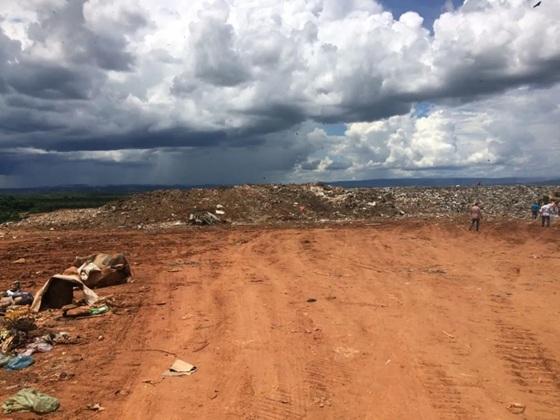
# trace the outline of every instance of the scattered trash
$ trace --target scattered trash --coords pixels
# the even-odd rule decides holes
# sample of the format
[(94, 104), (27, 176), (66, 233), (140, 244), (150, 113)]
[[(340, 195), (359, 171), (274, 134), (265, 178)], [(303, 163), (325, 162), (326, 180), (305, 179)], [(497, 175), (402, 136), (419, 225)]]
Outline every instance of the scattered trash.
[(26, 263), (26, 259), (24, 258), (20, 258), (12, 262), (15, 264), (24, 264)]
[(2, 405), (2, 408), (5, 414), (16, 412), (29, 411), (39, 414), (44, 414), (56, 411), (60, 405), (59, 401), (55, 398), (40, 392), (32, 388), (24, 388), (11, 397), (4, 401)]
[(88, 404), (86, 408), (92, 411), (99, 411), (97, 412), (103, 411), (106, 409), (99, 404), (100, 403), (97, 403), (93, 404)]
[[(19, 281), (15, 281), (10, 289), (3, 293), (7, 302), (11, 302), (12, 305), (27, 305), (33, 303), (33, 293), (21, 290), (21, 286)], [(0, 304), (1, 307), (5, 305)]]
[(0, 354), (0, 367), (4, 367), (13, 357), (8, 355), (2, 354)]
[(59, 309), (66, 305), (71, 304), (73, 300), (73, 290), (76, 286), (83, 291), (87, 304), (92, 305), (96, 303), (99, 299), (98, 295), (92, 290), (84, 284), (78, 275), (65, 275), (57, 274), (49, 279), (37, 293), (31, 307), (32, 312), (38, 312), (43, 309), (52, 308)]
[(110, 309), (107, 305), (103, 305), (98, 307), (93, 307), (89, 309), (89, 311), (91, 315), (98, 315), (103, 314), (109, 311)]
[(427, 269), (427, 272), (433, 274), (447, 274), (446, 270), (440, 268), (434, 267)]
[(93, 316), (101, 315), (108, 312), (110, 309), (107, 305), (103, 305), (95, 307), (81, 307), (74, 305), (68, 305), (63, 308), (63, 317), (72, 318), (77, 318)]
[(188, 220), (190, 224), (201, 225), (210, 225), (220, 223), (221, 219), (214, 214), (208, 211), (200, 212), (191, 213)]
[(162, 376), (172, 377), (179, 376), (190, 375), (196, 372), (197, 368), (193, 365), (189, 363), (179, 359), (175, 359), (174, 363), (173, 363), (169, 369), (162, 373)]
[(80, 306), (74, 305), (67, 305), (62, 308), (63, 310), (63, 317), (69, 318), (73, 318), (86, 317), (91, 316), (90, 309), (89, 307)]
[(507, 408), (508, 410), (514, 414), (521, 414), (525, 412), (526, 406), (523, 404), (515, 402), (511, 403), (507, 406)]
[(455, 336), (449, 333), (444, 330), (442, 330), (442, 333), (447, 336), (447, 337), (451, 339), (455, 339)]
[(50, 336), (45, 336), (41, 337), (36, 337), (32, 343), (27, 344), (26, 349), (21, 355), (30, 356), (37, 351), (42, 353), (49, 352), (53, 349), (52, 340)]
[(67, 332), (61, 332), (57, 333), (53, 336), (52, 341), (56, 344), (63, 344), (61, 345), (70, 344), (77, 344), (79, 341), (79, 336), (75, 336), (73, 337)]
[(1, 352), (6, 354), (11, 352), (15, 349), (28, 343), (28, 333), (31, 331), (36, 329), (35, 319), (30, 313), (27, 306), (17, 306), (9, 308), (4, 315), (1, 322), (0, 337), (0, 348)]
[(4, 366), (4, 369), (9, 370), (20, 370), (28, 367), (32, 365), (34, 362), (33, 358), (31, 356), (21, 355), (20, 355), (12, 357)]

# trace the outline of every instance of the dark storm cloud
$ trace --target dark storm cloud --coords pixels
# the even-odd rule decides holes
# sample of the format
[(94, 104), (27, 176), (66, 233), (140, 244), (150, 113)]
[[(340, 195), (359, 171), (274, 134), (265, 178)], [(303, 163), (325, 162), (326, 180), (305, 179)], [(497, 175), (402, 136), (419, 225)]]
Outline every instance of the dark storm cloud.
[(40, 44), (49, 41), (55, 41), (60, 43), (65, 56), (76, 64), (91, 64), (106, 70), (123, 71), (131, 71), (136, 58), (127, 50), (127, 41), (125, 35), (129, 32), (133, 32), (148, 24), (148, 20), (137, 12), (128, 12), (118, 27), (108, 27), (103, 31), (94, 31), (87, 26), (84, 15), (84, 5), (88, 0), (75, 0), (64, 2), (61, 8), (45, 7), (39, 10), (39, 21), (30, 25), (28, 32), (31, 39)]
[[(42, 133), (64, 128), (64, 125), (50, 120), (44, 115), (40, 113), (35, 113), (25, 109), (8, 109), (0, 113), (0, 133), (15, 133), (17, 134), (38, 132)], [(0, 142), (0, 148), (9, 147), (9, 143)]]
[(125, 71), (129, 71), (132, 69), (135, 59), (133, 55), (125, 50), (126, 46), (126, 40), (122, 37), (115, 37), (103, 34), (97, 34), (87, 38), (86, 44), (87, 48), (79, 54), (77, 54), (75, 60), (78, 62), (83, 62), (92, 58), (98, 66), (106, 70)]
[(17, 153), (4, 153), (0, 152), (0, 175), (11, 175), (18, 172), (25, 163), (25, 158), (21, 154)]
[(350, 160), (346, 159), (338, 159), (328, 164), (325, 169), (330, 170), (335, 170), (339, 171), (348, 169), (352, 166), (352, 162)]
[(152, 169), (152, 163), (148, 158), (143, 161), (101, 161), (97, 159), (89, 159), (83, 156), (78, 159), (74, 156), (68, 156), (53, 154), (40, 154), (19, 152), (7, 153), (0, 152), (0, 176), (17, 176), (24, 181), (19, 186), (69, 185), (74, 184), (91, 184), (93, 179), (95, 184), (108, 184), (149, 182), (149, 174)]
[(52, 100), (35, 97), (25, 96), (27, 95), (14, 94), (12, 91), (12, 94), (6, 95), (4, 99), (5, 104), (8, 108), (29, 110), (29, 112), (37, 111), (56, 112), (66, 112), (74, 106), (72, 101), (52, 101)]
[(242, 136), (252, 136), (278, 132), (294, 126), (306, 120), (308, 117), (305, 110), (297, 104), (269, 102), (257, 107), (244, 111), (243, 115), (249, 117), (250, 123), (242, 129), (236, 131), (237, 135)]
[(8, 86), (5, 73), (9, 62), (20, 55), (21, 43), (17, 41), (12, 40), (5, 35), (1, 27), (0, 28), (0, 93), (4, 93), (7, 92)]
[(7, 65), (5, 69), (4, 78), (5, 83), (16, 91), (29, 96), (46, 99), (60, 100), (67, 99), (88, 99), (91, 95), (94, 85), (99, 79), (99, 75), (82, 68), (73, 69), (48, 62), (24, 59), (21, 63)]
[(314, 119), (326, 124), (345, 123), (364, 121), (374, 121), (392, 116), (405, 114), (410, 111), (411, 105), (418, 100), (414, 95), (395, 94), (395, 97), (386, 97), (381, 100), (366, 104), (347, 105), (342, 107), (338, 107), (332, 110), (325, 109), (322, 114), (315, 117)]
[[(180, 127), (168, 129), (156, 130), (149, 127), (120, 134), (97, 136), (92, 136), (89, 132), (79, 133), (65, 133), (61, 135), (57, 133), (49, 134), (37, 139), (43, 148), (53, 151), (67, 152), (72, 151), (104, 151), (124, 149), (143, 149), (167, 147), (189, 147), (208, 148), (229, 142), (228, 134), (223, 131), (194, 131)], [(7, 144), (12, 147), (23, 145), (19, 143)]]
[[(58, 1), (6, 0), (22, 16), (0, 17), (0, 149), (41, 149), (39, 154), (26, 153), (23, 161), (54, 167), (74, 157), (70, 152), (128, 150), (133, 155), (145, 149), (161, 150), (159, 176), (165, 163), (187, 177), (195, 177), (194, 169), (181, 170), (182, 164), (217, 177), (231, 170), (248, 177), (269, 170), (288, 173), (295, 167), (307, 171), (348, 171), (362, 150), (367, 150), (373, 165), (391, 158), (395, 169), (436, 168), (458, 167), (445, 133), (453, 131), (434, 116), (425, 130), (406, 117), (415, 102), (429, 102), (438, 107), (455, 106), (506, 94), (519, 87), (553, 86), (560, 81), (560, 39), (557, 35), (560, 7), (551, 1), (536, 12), (512, 0), (498, 2), (474, 1), (478, 6), (460, 8), (439, 18), (431, 32), (422, 27), (422, 18), (412, 12), (394, 19), (373, 2), (350, 0), (342, 2), (315, 0), (314, 5), (297, 1), (289, 7), (273, 3), (268, 7), (224, 1), (166, 3), (166, 11), (157, 0), (114, 2), (107, 0)], [(306, 138), (313, 128), (322, 124), (381, 121), (395, 117), (402, 125), (395, 128), (392, 121), (383, 121), (386, 131), (376, 137), (366, 126), (351, 149), (352, 157), (336, 155), (338, 138), (325, 139), (330, 145)], [(507, 135), (510, 140), (488, 144), (484, 152), (470, 161), (473, 166), (484, 153), (498, 158), (521, 151), (509, 144), (522, 142), (517, 122), (493, 128), (489, 139)], [(92, 153), (91, 161), (80, 155), (76, 165), (90, 175), (101, 165), (115, 164), (103, 153)], [(429, 143), (411, 140), (415, 134), (423, 139), (436, 130), (444, 134)], [(6, 167), (23, 169), (16, 157), (4, 157)], [(212, 162), (222, 167), (211, 172)], [(122, 159), (123, 170), (131, 169)], [(391, 137), (391, 157), (387, 149)]]
[(317, 170), (321, 162), (319, 159), (315, 159), (317, 160), (313, 160), (305, 162), (300, 165), (301, 169), (306, 170)]
[(522, 86), (531, 86), (535, 88), (548, 87), (560, 81), (560, 55), (543, 60), (537, 60), (529, 67), (523, 71), (513, 74), (505, 74), (498, 61), (476, 62), (469, 66), (458, 68), (450, 73), (440, 88), (427, 91), (413, 98), (417, 101), (445, 99), (458, 99), (464, 101), (480, 96), (487, 96), (493, 94), (502, 93), (514, 88)]

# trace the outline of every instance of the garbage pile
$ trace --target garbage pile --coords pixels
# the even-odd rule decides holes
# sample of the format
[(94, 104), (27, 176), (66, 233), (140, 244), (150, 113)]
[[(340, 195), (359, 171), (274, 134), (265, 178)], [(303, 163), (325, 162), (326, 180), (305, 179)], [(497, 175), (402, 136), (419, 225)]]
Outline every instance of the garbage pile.
[[(45, 314), (56, 315), (69, 319), (78, 319), (83, 317), (100, 316), (112, 310), (105, 299), (98, 296), (92, 289), (125, 283), (132, 275), (129, 263), (123, 254), (108, 255), (104, 254), (94, 254), (84, 257), (76, 257), (72, 265), (61, 274), (52, 275), (34, 295), (31, 291), (22, 290), (20, 283), (16, 281), (9, 289), (2, 293), (0, 301), (0, 367), (12, 372), (28, 368), (34, 364), (35, 353), (46, 353), (52, 351), (57, 344), (74, 344), (77, 338), (64, 331), (54, 331), (44, 322), (50, 316), (43, 316), (41, 312), (51, 310)], [(5, 414), (20, 411), (31, 411), (40, 414), (55, 411), (59, 405), (58, 400), (33, 389), (23, 389), (5, 401), (1, 406)], [(74, 294), (77, 289), (82, 296)]]
[(399, 187), (383, 188), (345, 188), (323, 184), (305, 184), (301, 185), (242, 185), (224, 188), (193, 189), (187, 190), (162, 190), (139, 194), (107, 204), (97, 209), (81, 210), (63, 210), (41, 215), (33, 215), (17, 223), (11, 223), (10, 228), (57, 229), (109, 228), (134, 228), (139, 229), (164, 228), (188, 224), (197, 225), (211, 225), (221, 223), (248, 224), (273, 224), (289, 222), (312, 223), (331, 221), (349, 221), (406, 216), (411, 217), (452, 217), (465, 214), (469, 206), (475, 201), (481, 202), (486, 216), (494, 216), (520, 218), (528, 217), (531, 202), (560, 189), (560, 187), (511, 185), (507, 186), (446, 187), (430, 188)]
[(556, 191), (560, 191), (560, 187), (540, 186), (512, 185), (508, 186), (487, 186), (432, 188), (394, 188), (386, 189), (391, 195), (396, 205), (409, 216), (418, 217), (450, 217), (463, 215), (475, 201), (481, 204), (485, 216), (508, 218), (526, 219), (530, 217), (530, 209), (533, 202), (547, 202), (552, 198)]

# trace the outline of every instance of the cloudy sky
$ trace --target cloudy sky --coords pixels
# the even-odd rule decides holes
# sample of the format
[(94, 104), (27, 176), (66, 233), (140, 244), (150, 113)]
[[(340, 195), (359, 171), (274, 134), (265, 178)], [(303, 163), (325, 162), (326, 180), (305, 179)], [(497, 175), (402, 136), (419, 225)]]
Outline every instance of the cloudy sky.
[(455, 176), (559, 176), (560, 155), (560, 0), (543, 0), (538, 8), (529, 0), (383, 0), (0, 0), (0, 187), (67, 184), (297, 182), (402, 177)]

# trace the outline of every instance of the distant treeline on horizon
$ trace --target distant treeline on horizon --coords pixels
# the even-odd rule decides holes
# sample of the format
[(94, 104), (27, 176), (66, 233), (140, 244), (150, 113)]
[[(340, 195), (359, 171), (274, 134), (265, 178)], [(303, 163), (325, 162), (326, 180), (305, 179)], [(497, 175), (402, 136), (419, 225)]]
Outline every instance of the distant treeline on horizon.
[[(448, 187), (459, 186), (463, 187), (509, 185), (560, 185), (560, 179), (532, 178), (508, 177), (510, 178), (403, 178), (335, 181), (322, 182), (318, 180), (318, 184), (325, 184), (347, 188), (363, 188), (402, 187)], [(233, 186), (238, 184), (197, 184), (151, 185), (137, 184), (115, 185), (100, 185), (100, 186), (80, 184), (78, 185), (66, 185), (0, 189), (0, 194), (19, 194), (61, 192), (82, 192), (110, 194), (126, 194), (164, 189), (220, 188)], [(247, 183), (251, 185), (266, 184), (268, 183)]]

